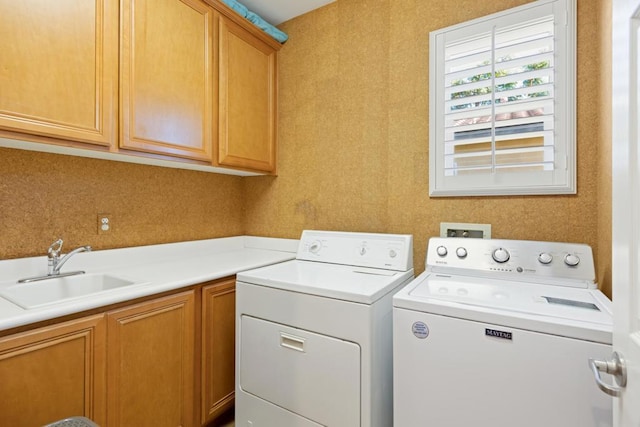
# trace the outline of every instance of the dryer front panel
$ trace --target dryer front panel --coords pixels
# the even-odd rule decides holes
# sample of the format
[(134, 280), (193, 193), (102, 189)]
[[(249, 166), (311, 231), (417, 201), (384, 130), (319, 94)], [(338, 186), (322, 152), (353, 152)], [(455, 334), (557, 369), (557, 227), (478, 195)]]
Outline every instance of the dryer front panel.
[(240, 334), (239, 383), (241, 390), (322, 425), (335, 427), (360, 426), (360, 347), (354, 343), (249, 316), (241, 315)]

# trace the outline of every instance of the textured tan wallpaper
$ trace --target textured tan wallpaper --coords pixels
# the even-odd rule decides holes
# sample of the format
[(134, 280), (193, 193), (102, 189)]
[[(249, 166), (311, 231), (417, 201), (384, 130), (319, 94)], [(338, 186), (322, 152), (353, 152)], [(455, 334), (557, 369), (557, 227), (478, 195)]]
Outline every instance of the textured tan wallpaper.
[(600, 80), (601, 43), (600, 26), (601, 2), (594, 0), (578, 0), (578, 194), (573, 196), (449, 198), (429, 198), (428, 191), (428, 80), (429, 31), (526, 3), (522, 0), (479, 1), (423, 0), (340, 0), (330, 5), (289, 21), (281, 26), (291, 37), (279, 54), (279, 176), (244, 179), (247, 208), (246, 233), (297, 237), (304, 228), (402, 233), (414, 234), (416, 272), (423, 271), (427, 238), (439, 234), (439, 223), (443, 221), (491, 223), (494, 238), (583, 242), (591, 245), (598, 256), (600, 248), (598, 226), (606, 226), (606, 220), (599, 221), (596, 209), (605, 208), (599, 204), (598, 191), (605, 188), (610, 179), (597, 170), (607, 166), (598, 156), (603, 136), (600, 99), (604, 86)]
[(597, 276), (601, 288), (610, 298), (612, 294), (612, 273), (611, 269), (612, 263), (612, 143), (611, 139), (612, 127), (611, 110), (612, 106), (611, 91), (612, 69), (611, 62), (612, 38), (611, 34), (612, 0), (601, 0), (600, 5), (600, 15), (597, 26), (600, 39), (600, 86), (599, 109), (597, 113), (599, 115), (600, 133), (597, 148), (598, 194), (597, 202), (598, 230), (597, 238), (598, 246), (598, 251), (596, 260)]
[[(237, 235), (243, 233), (243, 208), (241, 178), (232, 176), (84, 158), (0, 148), (0, 259), (44, 255), (50, 244), (60, 236), (65, 240), (65, 252), (81, 245), (91, 245), (96, 249), (123, 247)], [(111, 213), (113, 229), (109, 234), (97, 235), (97, 213)]]
[[(491, 223), (496, 238), (583, 242), (592, 245), (596, 255), (598, 279), (610, 296), (611, 235), (610, 104), (608, 87), (610, 40), (608, 35), (611, 0), (578, 0), (578, 194), (574, 196), (524, 197), (432, 198), (428, 196), (428, 53), (429, 31), (528, 2), (524, 0), (469, 1), (435, 0), (341, 0), (283, 24), (291, 38), (279, 53), (279, 177), (245, 178), (0, 148), (0, 259), (42, 254), (56, 237), (64, 237), (67, 250), (87, 243), (99, 249), (247, 234), (297, 238), (303, 228), (404, 233), (414, 234), (416, 273), (423, 271), (427, 238), (438, 234), (441, 221)], [(114, 227), (111, 234), (97, 235), (97, 213), (111, 213)]]

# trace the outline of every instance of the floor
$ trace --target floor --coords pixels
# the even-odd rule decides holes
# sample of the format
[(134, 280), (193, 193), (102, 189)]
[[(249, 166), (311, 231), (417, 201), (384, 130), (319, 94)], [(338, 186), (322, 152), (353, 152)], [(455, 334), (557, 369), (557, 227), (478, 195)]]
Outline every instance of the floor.
[(232, 409), (223, 414), (218, 421), (217, 419), (215, 425), (217, 427), (233, 427), (235, 426), (234, 419), (234, 412), (233, 407)]

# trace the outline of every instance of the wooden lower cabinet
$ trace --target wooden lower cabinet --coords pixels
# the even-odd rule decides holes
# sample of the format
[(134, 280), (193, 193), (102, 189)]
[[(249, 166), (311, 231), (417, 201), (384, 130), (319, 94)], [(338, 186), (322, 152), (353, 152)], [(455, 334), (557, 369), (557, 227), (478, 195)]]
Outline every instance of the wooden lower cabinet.
[(105, 424), (105, 339), (106, 333), (104, 315), (100, 314), (0, 338), (0, 426), (39, 426), (72, 416), (85, 416), (96, 421), (100, 426)]
[(187, 427), (208, 424), (233, 406), (235, 383), (235, 277), (194, 285), (188, 290), (125, 305), (107, 307), (100, 313), (11, 335), (0, 337), (0, 426), (25, 427), (40, 426), (73, 416), (86, 416), (102, 427)]
[(108, 408), (107, 427), (121, 426), (186, 427), (193, 425), (194, 402), (194, 383), (195, 291), (191, 290), (145, 302), (107, 313), (108, 330), (107, 345), (107, 358), (108, 370), (107, 383), (108, 397), (107, 402)]
[(234, 402), (235, 380), (235, 280), (229, 280), (202, 287), (202, 358), (201, 423), (205, 424), (211, 421), (232, 407)]

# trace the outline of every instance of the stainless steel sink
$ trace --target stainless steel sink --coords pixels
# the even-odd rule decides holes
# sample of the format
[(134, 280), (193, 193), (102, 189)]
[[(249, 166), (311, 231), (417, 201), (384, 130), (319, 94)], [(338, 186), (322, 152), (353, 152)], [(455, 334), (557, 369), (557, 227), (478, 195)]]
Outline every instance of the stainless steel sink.
[(22, 283), (10, 286), (0, 291), (1, 296), (26, 309), (30, 309), (58, 303), (73, 299), (110, 291), (139, 283), (131, 280), (107, 274), (94, 273), (63, 277), (58, 277), (30, 283)]

